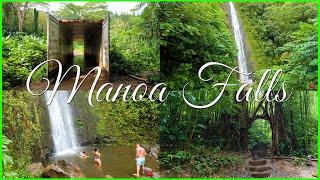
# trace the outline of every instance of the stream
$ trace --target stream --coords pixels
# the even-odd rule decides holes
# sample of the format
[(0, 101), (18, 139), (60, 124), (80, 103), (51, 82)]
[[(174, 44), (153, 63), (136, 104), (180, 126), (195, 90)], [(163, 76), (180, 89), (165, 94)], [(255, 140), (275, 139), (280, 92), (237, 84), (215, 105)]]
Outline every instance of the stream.
[[(78, 165), (86, 177), (91, 178), (105, 178), (106, 175), (109, 175), (115, 178), (132, 178), (136, 170), (135, 161), (135, 146), (120, 146), (102, 145), (92, 147), (89, 146), (85, 147), (79, 147), (76, 151), (72, 152), (67, 152), (63, 154), (53, 155), (49, 160), (49, 164), (54, 163), (59, 160), (62, 159), (68, 162), (71, 162)], [(145, 167), (150, 167), (155, 172), (159, 172), (159, 165), (156, 159), (146, 154), (146, 162)], [(98, 168), (95, 164), (93, 155), (92, 154), (94, 148), (98, 148), (101, 155), (102, 166)], [(87, 158), (81, 158), (77, 155), (84, 150), (89, 157)]]

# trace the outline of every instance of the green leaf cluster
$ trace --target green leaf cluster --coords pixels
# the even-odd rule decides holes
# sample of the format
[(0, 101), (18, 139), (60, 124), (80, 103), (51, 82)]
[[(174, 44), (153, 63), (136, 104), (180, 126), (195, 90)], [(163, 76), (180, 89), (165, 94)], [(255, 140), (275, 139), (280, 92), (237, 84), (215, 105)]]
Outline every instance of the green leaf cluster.
[[(190, 83), (190, 87), (194, 89), (198, 89), (206, 85), (197, 80), (197, 72), (201, 66), (208, 62), (218, 62), (223, 63), (232, 67), (236, 66), (236, 49), (234, 40), (227, 23), (225, 13), (224, 14), (222, 3), (207, 3), (203, 2), (199, 3), (178, 3), (160, 3), (159, 17), (160, 19), (160, 41), (161, 63), (161, 71), (164, 75), (163, 79), (167, 82), (168, 86), (175, 90), (180, 89), (188, 82)], [(215, 80), (225, 80), (228, 74), (226, 69), (218, 68), (205, 71), (203, 77), (212, 77), (213, 74)]]
[(156, 15), (157, 3), (148, 3), (142, 14), (137, 16), (124, 14), (118, 15), (116, 14), (112, 16), (110, 24), (110, 57), (112, 65), (111, 72), (121, 74), (126, 73), (138, 73), (142, 71), (159, 71), (160, 61), (158, 30), (158, 20)]
[[(317, 61), (318, 57), (317, 53), (318, 45), (317, 38), (318, 40), (317, 29), (318, 24), (317, 20), (318, 16), (317, 3), (307, 2), (300, 3), (290, 2), (278, 2), (276, 3), (238, 3), (237, 5), (248, 43), (250, 51), (249, 59), (253, 64), (253, 68), (255, 72), (263, 71), (266, 69), (283, 69), (284, 71), (282, 81), (287, 81), (287, 89), (296, 90), (308, 89), (310, 84), (314, 84), (317, 88)], [(257, 80), (261, 77), (259, 73), (254, 75)]]
[[(191, 173), (191, 177), (214, 177), (214, 174), (218, 172), (222, 167), (228, 167), (236, 165), (242, 162), (242, 157), (237, 154), (233, 153), (220, 153), (220, 148), (206, 149), (200, 146), (193, 149), (189, 152), (182, 150), (174, 152), (169, 152), (165, 151), (161, 153), (160, 165), (166, 169), (165, 173), (169, 173), (173, 172), (174, 174), (181, 173)], [(189, 169), (192, 172), (185, 172)]]
[(144, 143), (151, 144), (157, 144), (159, 140), (159, 110), (158, 108), (159, 104), (145, 100), (140, 102), (133, 102), (131, 101), (125, 102), (121, 100), (118, 100), (114, 102), (99, 102), (95, 108), (91, 108), (97, 117), (98, 121), (96, 127), (96, 131), (98, 135), (111, 137), (116, 140), (117, 144), (133, 144), (137, 143), (144, 144)]
[[(4, 107), (2, 122), (3, 134), (11, 140), (8, 140), (3, 137), (3, 161), (5, 176), (8, 177), (12, 177), (12, 176), (20, 178), (29, 177), (33, 177), (26, 169), (26, 167), (35, 161), (37, 161), (40, 159), (37, 159), (40, 155), (35, 156), (33, 153), (37, 152), (39, 153), (41, 149), (43, 131), (41, 128), (41, 123), (46, 123), (40, 120), (40, 117), (43, 117), (44, 109), (39, 107), (39, 103), (42, 103), (36, 99), (31, 94), (21, 91), (3, 91), (3, 109)], [(14, 143), (9, 143), (12, 141)]]
[(8, 147), (9, 144), (13, 142), (5, 136), (2, 136), (2, 164), (3, 172), (2, 177), (5, 178), (16, 177), (17, 175), (12, 169), (13, 162), (13, 158), (10, 155), (10, 151)]
[(83, 5), (79, 5), (72, 3), (60, 3), (62, 7), (57, 11), (53, 13), (59, 18), (64, 19), (77, 19), (75, 20), (84, 19), (91, 19), (98, 20), (105, 19), (107, 16), (109, 11), (107, 9), (107, 3), (103, 2), (88, 2)]
[[(22, 85), (26, 82), (27, 78), (34, 67), (35, 67), (42, 62), (47, 59), (47, 52), (46, 41), (43, 39), (32, 35), (26, 36), (21, 36), (8, 36), (2, 38), (2, 61), (3, 85), (3, 89), (9, 89), (17, 86)], [(45, 72), (45, 67), (39, 69), (32, 78), (39, 80), (44, 76)]]

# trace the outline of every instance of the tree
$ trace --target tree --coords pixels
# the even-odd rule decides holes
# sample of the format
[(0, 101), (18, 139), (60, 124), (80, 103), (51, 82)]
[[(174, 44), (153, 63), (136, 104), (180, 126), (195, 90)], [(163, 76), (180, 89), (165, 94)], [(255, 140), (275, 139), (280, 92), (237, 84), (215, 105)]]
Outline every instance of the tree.
[(78, 19), (76, 20), (83, 19), (104, 19), (107, 15), (108, 12), (107, 7), (107, 3), (101, 3), (89, 2), (85, 4), (81, 6), (82, 5), (78, 5), (71, 3), (62, 3), (63, 8), (57, 11), (56, 14), (59, 18), (72, 19)]
[(34, 9), (34, 13), (33, 28), (33, 32), (36, 34), (38, 34), (38, 21), (39, 13), (36, 9), (35, 7)]
[(18, 16), (19, 32), (22, 32), (23, 30), (24, 23), (25, 17), (26, 12), (32, 7), (40, 6), (46, 8), (49, 6), (48, 3), (39, 3), (23, 2), (13, 2), (13, 5), (14, 7), (17, 11)]
[(13, 4), (18, 13), (18, 20), (19, 28), (19, 32), (22, 32), (23, 31), (24, 19), (26, 12), (31, 6), (31, 3), (29, 2), (22, 3), (20, 2), (14, 2)]
[(285, 50), (282, 56), (284, 57), (283, 59), (286, 63), (283, 67), (287, 75), (286, 80), (291, 88), (296, 89), (308, 89), (310, 84), (317, 86), (318, 82), (318, 30), (317, 32), (318, 27), (318, 23), (317, 19), (313, 19), (306, 23), (299, 23), (300, 29), (291, 35), (292, 41), (284, 45), (283, 50)]
[(2, 30), (3, 36), (5, 36), (10, 34), (13, 32), (19, 31), (18, 30), (18, 19), (16, 10), (14, 7), (12, 2), (6, 2), (2, 4)]

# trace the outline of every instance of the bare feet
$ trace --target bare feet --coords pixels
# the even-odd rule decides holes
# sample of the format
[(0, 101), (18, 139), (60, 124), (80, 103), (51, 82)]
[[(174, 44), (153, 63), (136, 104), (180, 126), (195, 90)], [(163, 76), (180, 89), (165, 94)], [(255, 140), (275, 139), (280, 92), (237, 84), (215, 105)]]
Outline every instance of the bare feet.
[(133, 174), (133, 176), (138, 177), (140, 176), (137, 174)]

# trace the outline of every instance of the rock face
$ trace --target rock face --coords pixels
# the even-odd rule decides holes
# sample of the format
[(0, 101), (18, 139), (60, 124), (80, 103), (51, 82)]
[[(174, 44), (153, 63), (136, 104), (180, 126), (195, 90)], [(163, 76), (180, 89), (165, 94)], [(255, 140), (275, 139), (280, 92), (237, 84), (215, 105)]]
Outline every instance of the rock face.
[(264, 143), (258, 143), (254, 145), (253, 148), (252, 153), (252, 157), (255, 159), (264, 158), (267, 154), (267, 145)]
[(102, 137), (96, 136), (95, 139), (94, 143), (99, 144), (111, 144), (116, 142), (116, 140), (111, 138), (107, 136)]
[(38, 163), (33, 163), (28, 166), (27, 169), (33, 176), (38, 177), (42, 176), (43, 173), (45, 169), (42, 163), (40, 162)]
[(109, 144), (115, 143), (116, 141), (108, 137), (104, 137), (101, 139), (102, 143)]
[(148, 145), (142, 144), (141, 147), (143, 147), (145, 149), (146, 153), (155, 157), (156, 158), (158, 158), (160, 150), (160, 149), (159, 145)]
[(143, 147), (145, 149), (146, 153), (149, 153), (150, 152), (150, 148), (151, 146), (150, 145), (142, 144), (141, 147)]
[(78, 166), (72, 163), (64, 161), (65, 160), (60, 160), (55, 163), (47, 166), (43, 175), (43, 177), (50, 178), (85, 178), (85, 175), (83, 174)]
[(156, 158), (158, 158), (159, 150), (157, 147), (153, 147), (151, 148), (150, 149), (150, 154)]
[(160, 173), (156, 172), (153, 172), (152, 177), (153, 178), (160, 178)]
[(41, 148), (41, 156), (40, 154), (41, 159), (45, 160), (49, 159), (50, 151), (49, 147), (45, 146), (46, 147)]

